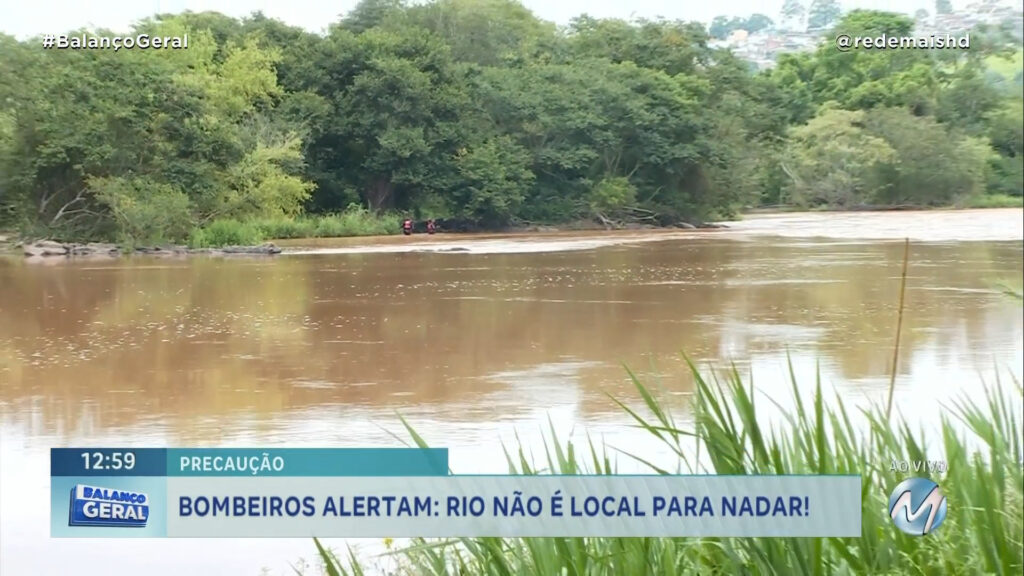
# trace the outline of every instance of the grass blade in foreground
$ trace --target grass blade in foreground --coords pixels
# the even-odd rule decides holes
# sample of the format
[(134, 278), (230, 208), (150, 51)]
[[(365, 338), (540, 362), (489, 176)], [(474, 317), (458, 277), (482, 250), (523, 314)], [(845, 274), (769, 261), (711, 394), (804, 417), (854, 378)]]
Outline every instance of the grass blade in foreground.
[[(923, 460), (927, 451), (924, 435), (889, 422), (884, 405), (866, 409), (868, 428), (858, 431), (840, 401), (826, 402), (818, 381), (811, 403), (805, 404), (794, 382), (795, 412), (786, 415), (784, 428), (766, 429), (761, 424), (753, 387), (744, 385), (735, 369), (710, 385), (691, 363), (697, 387), (694, 431), (678, 430), (664, 406), (638, 381), (641, 397), (658, 421), (650, 422), (624, 404), (619, 404), (658, 440), (683, 459), (677, 438), (693, 434), (712, 463), (711, 473), (728, 474), (766, 473), (863, 474), (862, 538), (856, 539), (603, 538), (465, 539), (438, 542), (416, 539), (410, 547), (391, 553), (399, 574), (460, 575), (627, 575), (788, 574), (813, 575), (854, 574), (1020, 574), (1024, 568), (1024, 485), (1020, 381), (1014, 379), (1017, 397), (1007, 402), (998, 386), (986, 389), (987, 401), (980, 405), (964, 399), (949, 410), (953, 418), (943, 417), (941, 438), (949, 472), (937, 480), (947, 496), (949, 513), (941, 528), (925, 537), (911, 537), (897, 530), (886, 514), (889, 492), (906, 475), (890, 470), (892, 459)], [(553, 432), (548, 440), (549, 470), (612, 473), (611, 465), (596, 456), (601, 451), (591, 445), (587, 451), (597, 468), (591, 471), (569, 442), (563, 445)], [(360, 573), (359, 561), (350, 555), (347, 569), (316, 543), (329, 573)], [(538, 468), (527, 461), (520, 447), (519, 469), (514, 458), (509, 458), (511, 473), (534, 474)], [(681, 462), (682, 470), (694, 470), (688, 463)], [(416, 435), (417, 444), (427, 444)]]

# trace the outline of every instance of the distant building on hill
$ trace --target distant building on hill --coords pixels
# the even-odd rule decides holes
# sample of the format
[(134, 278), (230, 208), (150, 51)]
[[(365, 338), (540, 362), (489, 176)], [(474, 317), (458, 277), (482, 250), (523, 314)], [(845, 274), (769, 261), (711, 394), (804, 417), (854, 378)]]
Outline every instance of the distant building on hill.
[[(739, 57), (750, 62), (759, 69), (772, 68), (780, 54), (815, 50), (826, 38), (828, 30), (792, 30), (789, 25), (771, 27), (752, 33), (741, 29), (735, 30), (724, 40), (711, 40), (708, 45), (714, 48), (730, 49)], [(955, 11), (949, 14), (936, 15), (932, 18), (919, 19), (915, 31), (916, 35), (950, 34), (962, 34), (982, 25), (1008, 27), (1018, 40), (1024, 40), (1024, 0), (981, 0), (972, 3), (963, 10)]]
[(726, 40), (730, 45), (739, 45), (746, 44), (747, 40), (750, 35), (746, 30), (740, 29), (732, 31)]

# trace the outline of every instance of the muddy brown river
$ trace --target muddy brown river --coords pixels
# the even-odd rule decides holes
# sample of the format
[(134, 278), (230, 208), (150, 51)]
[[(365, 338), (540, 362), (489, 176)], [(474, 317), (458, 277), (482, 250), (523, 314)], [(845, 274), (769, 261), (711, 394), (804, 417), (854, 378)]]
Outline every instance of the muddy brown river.
[[(787, 394), (787, 353), (803, 383), (811, 387), (817, 366), (827, 387), (852, 404), (884, 397), (896, 325), (904, 236), (912, 239), (896, 407), (927, 425), (938, 421), (937, 405), (959, 394), (976, 394), (982, 382), (1022, 373), (1024, 328), (1020, 303), (1001, 293), (1001, 284), (1020, 289), (1024, 272), (1024, 212), (1005, 210), (751, 216), (723, 230), (406, 237), (285, 242), (285, 254), (270, 258), (143, 258), (30, 262), (19, 257), (0, 260), (0, 575), (51, 574), (292, 574), (289, 565), (314, 556), (311, 542), (303, 540), (60, 540), (49, 539), (49, 448), (55, 446), (395, 446), (402, 429), (395, 414), (403, 414), (432, 445), (449, 447), (453, 469), (463, 473), (506, 472), (501, 442), (514, 444), (514, 433), (536, 450), (549, 417), (560, 434), (582, 441), (585, 434), (657, 460), (665, 455), (607, 397), (638, 402), (624, 366), (663, 389), (683, 420), (692, 383), (680, 354), (721, 367), (732, 360), (744, 374), (753, 372), (757, 389), (779, 399)], [(355, 542), (372, 553), (379, 542)], [(620, 458), (621, 470), (636, 466)]]

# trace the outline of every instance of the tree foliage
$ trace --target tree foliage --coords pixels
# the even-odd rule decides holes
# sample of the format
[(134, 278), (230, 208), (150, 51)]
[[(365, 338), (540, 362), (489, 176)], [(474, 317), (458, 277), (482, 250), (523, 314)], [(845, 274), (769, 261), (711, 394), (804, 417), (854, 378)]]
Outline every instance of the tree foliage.
[(720, 39), (725, 39), (733, 32), (737, 30), (743, 30), (749, 33), (755, 33), (774, 26), (774, 21), (764, 14), (756, 13), (747, 18), (718, 16), (713, 19), (709, 27), (709, 33), (712, 37)]
[(807, 17), (807, 24), (809, 29), (814, 30), (821, 30), (830, 26), (836, 22), (841, 14), (841, 9), (837, 0), (812, 0), (809, 7)]
[(802, 29), (806, 12), (804, 5), (798, 0), (784, 0), (780, 13), (781, 19), (789, 25), (798, 28)]
[[(782, 56), (774, 70), (758, 74), (731, 52), (710, 47), (708, 41), (737, 29), (753, 31), (773, 25), (765, 15), (716, 20), (709, 31), (699, 24), (679, 21), (578, 18), (561, 30), (511, 0), (436, 0), (428, 3), (364, 0), (321, 35), (256, 14), (239, 20), (211, 12), (156, 16), (138, 24), (135, 31), (158, 35), (189, 34), (188, 50), (38, 50), (38, 41), (0, 37), (0, 225), (67, 238), (115, 238), (130, 242), (178, 242), (214, 222), (342, 211), (354, 203), (369, 210), (465, 219), (490, 228), (521, 222), (559, 223), (582, 218), (670, 223), (722, 216), (759, 203), (840, 206), (883, 204), (942, 205), (983, 193), (1022, 195), (1022, 101), (1019, 84), (990, 67), (1006, 53), (1007, 40), (996, 31), (979, 31), (970, 51), (886, 50), (839, 52), (829, 42), (812, 52)], [(845, 35), (911, 35), (915, 23), (908, 16), (855, 10), (835, 24)], [(834, 0), (814, 0), (809, 11), (810, 28), (825, 28), (840, 14)], [(783, 19), (803, 19), (800, 2), (786, 1)]]
[(807, 124), (792, 129), (783, 166), (791, 180), (787, 186), (788, 197), (791, 202), (807, 206), (829, 205), (843, 207), (867, 205), (884, 187), (884, 181), (878, 177), (881, 170), (897, 161), (897, 154), (885, 140), (874, 135), (864, 127), (866, 112), (843, 110), (829, 107)]

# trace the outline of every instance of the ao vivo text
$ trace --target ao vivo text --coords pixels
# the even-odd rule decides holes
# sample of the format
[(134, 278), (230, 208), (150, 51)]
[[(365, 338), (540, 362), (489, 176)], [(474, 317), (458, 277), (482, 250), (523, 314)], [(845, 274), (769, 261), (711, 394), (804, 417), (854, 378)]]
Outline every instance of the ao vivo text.
[(948, 469), (947, 461), (941, 460), (901, 460), (893, 459), (890, 466), (890, 472), (945, 473)]

